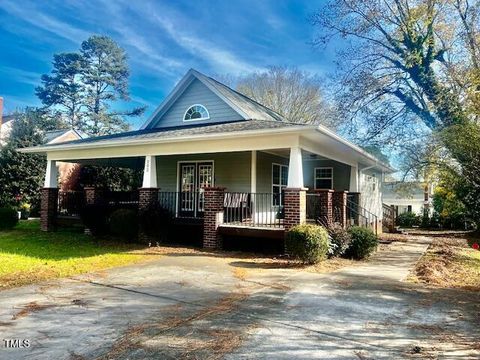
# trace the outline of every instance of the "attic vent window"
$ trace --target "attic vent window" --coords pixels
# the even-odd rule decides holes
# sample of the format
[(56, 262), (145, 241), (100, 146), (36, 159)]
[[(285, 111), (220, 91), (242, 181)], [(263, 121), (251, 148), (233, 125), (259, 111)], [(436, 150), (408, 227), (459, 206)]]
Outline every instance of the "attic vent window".
[(184, 121), (188, 121), (203, 120), (208, 119), (210, 118), (208, 110), (202, 105), (199, 104), (195, 104), (188, 108), (184, 116)]

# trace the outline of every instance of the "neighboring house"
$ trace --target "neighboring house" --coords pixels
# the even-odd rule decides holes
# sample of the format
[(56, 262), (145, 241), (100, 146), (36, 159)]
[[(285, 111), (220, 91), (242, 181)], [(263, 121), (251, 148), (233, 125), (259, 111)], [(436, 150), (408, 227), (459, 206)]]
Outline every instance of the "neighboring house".
[(42, 224), (44, 230), (49, 230), (53, 224), (47, 214), (52, 211), (48, 206), (48, 198), (55, 195), (56, 182), (55, 165), (57, 161), (125, 167), (143, 168), (144, 174), (139, 203), (142, 208), (146, 203), (158, 201), (169, 208), (175, 217), (186, 219), (200, 219), (204, 225), (204, 247), (219, 247), (218, 233), (255, 228), (257, 236), (271, 236), (273, 231), (283, 236), (283, 231), (294, 224), (322, 217), (330, 221), (335, 217), (345, 225), (362, 219), (377, 228), (382, 219), (382, 174), (393, 172), (391, 168), (370, 154), (321, 125), (308, 125), (289, 122), (277, 113), (209, 77), (190, 69), (175, 87), (140, 130), (24, 149), (23, 152), (47, 154), (48, 163), (44, 193), (45, 218)]
[[(70, 129), (61, 129), (44, 132), (45, 144), (53, 144), (88, 138), (88, 136), (82, 132)], [(8, 115), (2, 116), (2, 110), (0, 105), (0, 146), (5, 145), (5, 144), (10, 136), (15, 121), (15, 115)], [(70, 174), (77, 165), (70, 162), (60, 162), (56, 163), (60, 186), (63, 191), (62, 184), (64, 184)], [(0, 98), (0, 102), (4, 102), (2, 98)]]
[(396, 215), (409, 212), (419, 215), (423, 214), (424, 210), (431, 209), (432, 207), (433, 185), (422, 182), (385, 182), (383, 185), (383, 203), (394, 207)]

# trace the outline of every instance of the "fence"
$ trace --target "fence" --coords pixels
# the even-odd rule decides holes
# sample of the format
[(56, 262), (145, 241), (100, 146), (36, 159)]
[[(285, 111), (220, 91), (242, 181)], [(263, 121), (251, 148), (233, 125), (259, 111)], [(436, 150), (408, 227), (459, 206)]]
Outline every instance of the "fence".
[(60, 216), (79, 217), (81, 211), (85, 204), (85, 199), (83, 191), (59, 191), (58, 196), (58, 215)]
[(263, 193), (252, 193), (230, 192), (226, 192), (224, 200), (224, 223), (228, 225), (251, 227), (266, 227), (281, 228), (283, 224), (284, 213), (283, 198), (281, 194)]

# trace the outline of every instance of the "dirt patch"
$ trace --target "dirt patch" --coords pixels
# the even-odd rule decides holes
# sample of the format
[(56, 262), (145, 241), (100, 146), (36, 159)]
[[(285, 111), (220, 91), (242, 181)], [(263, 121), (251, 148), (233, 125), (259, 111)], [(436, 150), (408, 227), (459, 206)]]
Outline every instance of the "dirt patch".
[(33, 301), (23, 306), (22, 309), (12, 316), (12, 320), (16, 320), (20, 318), (25, 317), (32, 313), (41, 311), (50, 308), (55, 307), (55, 305), (51, 304), (39, 304), (35, 301)]
[(125, 333), (112, 347), (110, 351), (98, 359), (141, 358), (147, 357), (154, 358), (211, 359), (220, 359), (226, 354), (232, 352), (242, 344), (244, 333), (242, 326), (236, 326), (229, 321), (222, 320), (225, 316), (239, 310), (240, 305), (249, 298), (249, 294), (244, 291), (229, 294), (210, 306), (204, 307), (194, 312), (180, 305), (164, 308), (157, 318), (162, 321), (132, 326)]
[(437, 236), (429, 247), (426, 253), (417, 264), (415, 268), (407, 279), (412, 282), (422, 283), (437, 287), (446, 288), (459, 288), (476, 291), (480, 290), (480, 257), (477, 251), (469, 248), (467, 239), (465, 234), (452, 236), (437, 234)]

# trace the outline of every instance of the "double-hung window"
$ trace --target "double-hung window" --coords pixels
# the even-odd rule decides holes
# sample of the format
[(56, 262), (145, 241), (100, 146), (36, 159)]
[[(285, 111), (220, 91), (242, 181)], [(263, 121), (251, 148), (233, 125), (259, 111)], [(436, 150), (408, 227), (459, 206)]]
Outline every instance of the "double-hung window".
[(272, 200), (274, 206), (279, 206), (284, 204), (283, 197), (283, 190), (287, 187), (288, 179), (288, 166), (279, 164), (272, 164), (272, 186), (273, 202)]
[(316, 189), (333, 189), (333, 168), (331, 167), (319, 167), (314, 169), (315, 190)]

